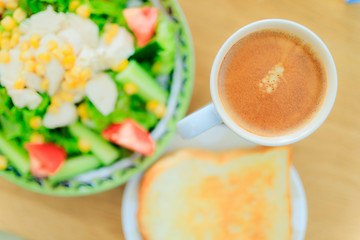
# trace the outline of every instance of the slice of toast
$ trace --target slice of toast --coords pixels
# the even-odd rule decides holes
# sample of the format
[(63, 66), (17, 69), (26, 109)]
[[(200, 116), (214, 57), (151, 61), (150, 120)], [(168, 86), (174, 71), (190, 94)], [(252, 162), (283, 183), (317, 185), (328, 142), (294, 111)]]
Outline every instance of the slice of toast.
[(181, 150), (164, 157), (151, 167), (144, 175), (140, 184), (139, 195), (138, 223), (141, 234), (145, 240), (259, 240), (291, 240), (291, 221), (290, 180), (289, 171), (291, 163), (291, 152), (289, 147), (280, 147), (274, 148), (260, 147), (262, 148), (236, 150), (214, 153), (207, 151), (191, 149)]

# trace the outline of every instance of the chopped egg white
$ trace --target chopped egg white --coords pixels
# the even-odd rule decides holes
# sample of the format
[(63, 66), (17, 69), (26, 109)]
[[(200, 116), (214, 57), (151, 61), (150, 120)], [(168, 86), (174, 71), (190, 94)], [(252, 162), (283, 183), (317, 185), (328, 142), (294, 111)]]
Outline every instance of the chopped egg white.
[(101, 66), (99, 63), (98, 65), (99, 60), (101, 57), (100, 56), (95, 49), (91, 48), (87, 46), (84, 46), (78, 56), (76, 63), (76, 65), (92, 69), (96, 71), (100, 71), (104, 69), (104, 66)]
[(112, 79), (108, 75), (104, 73), (100, 73), (92, 78), (86, 85), (86, 94), (90, 100), (101, 113), (105, 116), (109, 114), (114, 111), (115, 106), (117, 97), (117, 90), (116, 85)]
[(60, 85), (60, 83), (63, 78), (65, 71), (61, 64), (60, 65), (59, 61), (53, 58), (52, 57), (49, 63), (48, 63), (46, 71), (45, 76), (49, 81), (48, 91), (47, 91), (50, 96), (54, 95), (57, 91)]
[(19, 77), (19, 73), (20, 73), (23, 67), (23, 62), (19, 60), (20, 50), (16, 49), (13, 49), (9, 51), (10, 57), (10, 62), (6, 64), (0, 63), (0, 74), (1, 84), (6, 87), (8, 91), (12, 89), (15, 81)]
[(73, 28), (68, 28), (59, 32), (58, 36), (59, 36), (61, 40), (62, 40), (66, 43), (71, 45), (76, 55), (77, 54), (78, 54), (82, 47), (84, 43), (83, 39), (77, 30)]
[(71, 102), (73, 103), (77, 103), (81, 101), (84, 97), (85, 96), (85, 92), (84, 90), (77, 89), (69, 91), (74, 97), (72, 101)]
[(99, 40), (99, 31), (98, 27), (94, 22), (89, 19), (85, 18), (83, 18), (75, 14), (70, 13), (67, 17), (66, 23), (66, 28), (72, 28), (76, 30), (79, 33), (85, 44), (92, 48), (96, 48), (98, 46)]
[(24, 78), (26, 85), (29, 89), (33, 89), (39, 92), (43, 93), (44, 91), (45, 90), (41, 88), (41, 84), (42, 78), (38, 75), (34, 73), (23, 72), (22, 74)]
[(15, 106), (19, 108), (27, 107), (31, 110), (34, 109), (41, 103), (42, 99), (40, 95), (34, 90), (30, 89), (22, 89), (20, 90), (12, 90), (8, 91), (9, 96), (11, 97)]
[(118, 64), (125, 59), (126, 59), (134, 53), (134, 39), (132, 35), (124, 28), (120, 27), (118, 32), (116, 36), (112, 39), (112, 40), (109, 45), (105, 42), (104, 37), (102, 37), (101, 42), (101, 48), (105, 50), (103, 59), (107, 67), (111, 67)]
[(63, 26), (65, 23), (66, 17), (64, 13), (57, 13), (53, 10), (51, 6), (50, 6), (44, 11), (42, 11), (33, 15), (29, 18), (23, 21), (20, 25), (20, 29), (23, 34), (38, 34), (42, 36), (59, 31)]
[(63, 127), (69, 125), (73, 123), (77, 120), (78, 115), (77, 114), (77, 110), (74, 104), (68, 103), (63, 103), (55, 113), (50, 112), (48, 111), (45, 115), (43, 121), (43, 125), (48, 128), (52, 129), (54, 128)]

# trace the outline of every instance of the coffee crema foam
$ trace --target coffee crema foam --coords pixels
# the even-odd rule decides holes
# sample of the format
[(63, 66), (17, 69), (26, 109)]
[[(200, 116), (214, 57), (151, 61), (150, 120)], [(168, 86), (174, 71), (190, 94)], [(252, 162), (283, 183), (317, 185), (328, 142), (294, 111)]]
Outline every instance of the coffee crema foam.
[(281, 30), (271, 29), (252, 33), (239, 40), (227, 53), (220, 68), (218, 79), (219, 95), (222, 103), (229, 116), (242, 128), (257, 135), (271, 137), (286, 135), (299, 129), (311, 121), (319, 110), (324, 100), (326, 89), (326, 73), (323, 65), (312, 49), (299, 38)]

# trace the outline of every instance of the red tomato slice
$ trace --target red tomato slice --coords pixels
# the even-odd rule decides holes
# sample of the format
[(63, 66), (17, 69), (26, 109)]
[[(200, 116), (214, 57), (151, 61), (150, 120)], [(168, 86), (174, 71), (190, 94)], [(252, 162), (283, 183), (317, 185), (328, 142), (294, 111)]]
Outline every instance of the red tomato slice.
[(125, 18), (127, 24), (136, 36), (138, 45), (141, 47), (145, 46), (150, 40), (155, 32), (158, 13), (158, 9), (151, 7), (141, 7), (139, 8), (128, 8), (123, 10), (123, 14)]
[(63, 148), (51, 143), (43, 143), (39, 144), (28, 144), (25, 146), (29, 153), (30, 159), (30, 166), (31, 172), (34, 176), (39, 177), (46, 177), (55, 174), (60, 168), (66, 159), (67, 155)]
[(127, 119), (120, 123), (112, 124), (108, 127), (102, 132), (102, 136), (106, 139), (116, 144), (139, 153), (143, 155), (148, 156), (154, 153), (155, 149), (155, 143), (151, 137), (150, 133), (144, 129), (137, 123), (131, 119)]

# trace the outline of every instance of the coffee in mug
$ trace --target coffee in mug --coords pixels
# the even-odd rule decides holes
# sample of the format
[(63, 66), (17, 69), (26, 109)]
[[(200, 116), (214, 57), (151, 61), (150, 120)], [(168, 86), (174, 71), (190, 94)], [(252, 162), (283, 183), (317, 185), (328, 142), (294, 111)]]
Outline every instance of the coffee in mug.
[(269, 137), (285, 135), (300, 129), (314, 118), (322, 105), (326, 91), (326, 70), (312, 47), (296, 36), (283, 30), (267, 29), (254, 32), (242, 38), (232, 46), (223, 59), (218, 75), (218, 88), (220, 99), (226, 111), (235, 123), (247, 131), (257, 135)]
[(215, 57), (210, 76), (210, 89), (212, 102), (199, 110), (189, 115), (177, 123), (177, 129), (183, 138), (192, 138), (217, 125), (223, 123), (242, 138), (257, 144), (271, 146), (280, 146), (294, 143), (308, 136), (321, 126), (329, 114), (335, 101), (337, 89), (337, 76), (335, 64), (330, 52), (320, 38), (310, 30), (299, 24), (291, 21), (280, 19), (267, 19), (248, 24), (237, 31), (226, 40)]

